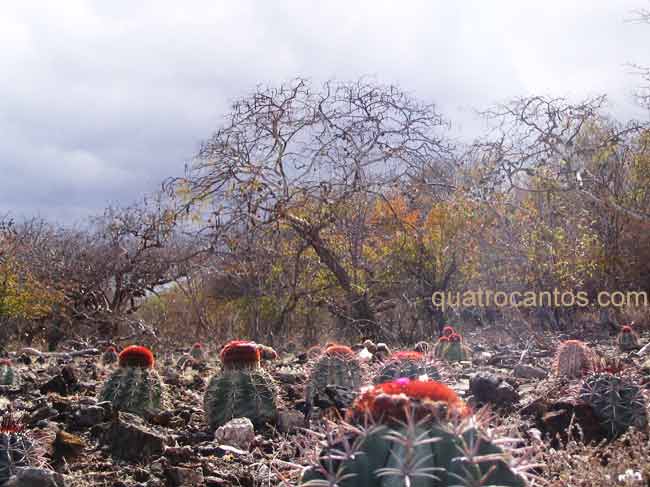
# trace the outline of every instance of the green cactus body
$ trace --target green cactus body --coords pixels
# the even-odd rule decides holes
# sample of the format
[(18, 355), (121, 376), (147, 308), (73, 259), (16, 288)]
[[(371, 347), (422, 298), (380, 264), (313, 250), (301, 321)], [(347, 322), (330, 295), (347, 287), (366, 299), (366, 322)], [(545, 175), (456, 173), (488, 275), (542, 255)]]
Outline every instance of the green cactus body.
[(422, 376), (426, 376), (431, 379), (439, 381), (440, 377), (435, 364), (426, 360), (422, 353), (414, 352), (402, 353), (398, 352), (384, 365), (373, 381), (376, 384), (387, 382), (404, 377), (411, 379), (415, 379)]
[(4, 363), (0, 365), (0, 385), (9, 386), (14, 385), (15, 379), (15, 373), (13, 368), (10, 363)]
[(99, 396), (99, 401), (110, 401), (114, 408), (141, 416), (158, 413), (163, 409), (164, 393), (162, 381), (155, 370), (141, 367), (133, 367), (129, 366), (119, 368), (114, 371), (104, 385)]
[(204, 409), (210, 430), (214, 430), (234, 418), (245, 417), (249, 419), (256, 428), (275, 421), (277, 414), (277, 408), (278, 388), (273, 379), (260, 365), (260, 349), (254, 342), (234, 341), (227, 344), (221, 352), (221, 358), (223, 365), (223, 370), (211, 379), (204, 396)]
[(260, 367), (254, 368), (226, 369), (211, 379), (204, 396), (204, 408), (210, 430), (214, 430), (234, 418), (247, 417), (256, 428), (275, 421), (277, 413), (277, 405), (278, 389), (271, 376)]
[(581, 377), (586, 373), (593, 368), (593, 354), (586, 344), (577, 340), (569, 340), (562, 343), (558, 349), (555, 360), (555, 371), (558, 376), (563, 376), (569, 378), (577, 378)]
[(621, 435), (631, 426), (641, 430), (646, 429), (648, 422), (645, 401), (641, 389), (637, 386), (621, 378), (608, 374), (594, 374), (585, 380), (580, 393), (580, 398), (591, 406), (602, 425), (607, 431), (611, 439)]
[(323, 394), (327, 386), (338, 386), (352, 391), (360, 387), (362, 382), (362, 369), (361, 364), (354, 353), (344, 349), (348, 347), (341, 347), (340, 351), (337, 347), (330, 347), (319, 357), (311, 371), (306, 391), (306, 398), (308, 403), (313, 403), (314, 397), (318, 394)]
[(153, 368), (154, 364), (153, 354), (147, 348), (138, 346), (131, 346), (124, 349), (119, 355), (119, 368), (114, 371), (104, 385), (99, 395), (99, 401), (110, 401), (114, 408), (141, 416), (158, 413), (164, 408), (165, 398), (165, 393), (161, 378)]
[[(507, 462), (505, 452), (499, 447), (479, 433), (469, 416), (469, 412), (453, 391), (443, 385), (433, 381), (411, 381), (402, 379), (376, 386), (371, 390), (363, 393), (354, 406), (375, 414), (380, 409), (384, 411), (380, 417), (374, 417), (374, 426), (368, 429), (363, 427), (363, 421), (353, 413), (349, 418), (356, 428), (347, 430), (342, 437), (330, 442), (320, 454), (318, 465), (307, 468), (303, 473), (300, 484), (305, 487), (335, 485), (339, 487), (395, 487), (408, 485), (412, 487), (433, 487), (478, 485), (508, 487), (526, 487), (525, 479), (513, 471)], [(437, 414), (430, 415), (440, 403), (447, 403)], [(400, 409), (404, 417), (391, 416)]]
[(627, 352), (636, 350), (640, 347), (638, 335), (632, 331), (632, 330), (629, 326), (625, 326), (620, 333), (617, 338), (617, 343), (620, 351)]
[(28, 432), (24, 431), (24, 427), (22, 423), (14, 419), (11, 413), (6, 413), (3, 417), (0, 426), (0, 486), (4, 484), (16, 471), (16, 467), (35, 466), (43, 463), (42, 451), (36, 447), (34, 441)]
[(446, 349), (449, 344), (449, 341), (447, 337), (441, 337), (436, 343), (436, 344), (433, 349), (433, 355), (438, 358), (442, 358), (444, 356), (445, 352)]
[(195, 361), (199, 362), (203, 362), (205, 359), (205, 353), (201, 344), (196, 343), (191, 349), (189, 353), (189, 354)]
[(440, 358), (446, 361), (451, 362), (470, 361), (470, 350), (462, 342), (462, 337), (456, 333), (454, 333), (448, 337), (448, 341), (442, 341), (443, 345), (440, 351)]

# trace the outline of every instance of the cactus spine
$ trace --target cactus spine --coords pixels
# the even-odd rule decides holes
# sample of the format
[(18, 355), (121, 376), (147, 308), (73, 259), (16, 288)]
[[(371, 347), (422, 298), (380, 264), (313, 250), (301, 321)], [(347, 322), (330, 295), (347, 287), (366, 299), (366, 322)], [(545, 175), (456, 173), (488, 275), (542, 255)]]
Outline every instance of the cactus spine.
[(44, 463), (43, 453), (42, 449), (38, 447), (34, 438), (24, 429), (24, 425), (20, 420), (16, 419), (11, 412), (7, 412), (3, 416), (0, 422), (0, 485), (4, 485), (16, 471), (16, 467), (34, 466), (38, 466)]
[(210, 430), (215, 430), (233, 418), (244, 417), (249, 418), (256, 428), (275, 421), (277, 414), (277, 406), (278, 388), (270, 375), (260, 367), (260, 351), (256, 343), (244, 341), (234, 341), (227, 344), (221, 351), (222, 371), (211, 379), (204, 396), (204, 409)]
[(397, 352), (390, 357), (388, 361), (382, 368), (373, 381), (376, 384), (387, 382), (404, 377), (411, 379), (416, 379), (422, 376), (426, 376), (430, 379), (439, 380), (440, 377), (435, 364), (427, 360), (423, 354), (419, 352)]
[(362, 369), (361, 364), (356, 355), (349, 347), (338, 345), (330, 345), (317, 360), (311, 372), (306, 390), (306, 399), (308, 404), (312, 404), (316, 395), (323, 394), (328, 386), (337, 386), (345, 389), (351, 391), (360, 387), (362, 380)]
[(555, 369), (556, 375), (566, 377), (571, 379), (581, 377), (586, 373), (593, 369), (594, 363), (593, 353), (585, 343), (577, 340), (569, 340), (562, 343), (558, 349), (555, 360)]
[(152, 353), (148, 348), (137, 346), (129, 346), (120, 353), (118, 359), (119, 367), (111, 375), (104, 385), (99, 395), (99, 401), (110, 401), (114, 408), (142, 416), (159, 413), (165, 403), (164, 390), (161, 379), (154, 369), (154, 358)]
[(15, 373), (10, 360), (8, 359), (0, 360), (0, 386), (4, 385), (5, 386), (10, 386), (14, 384), (15, 380)]
[(591, 406), (602, 425), (606, 430), (611, 439), (621, 435), (631, 426), (641, 430), (646, 428), (648, 423), (645, 401), (639, 387), (623, 379), (610, 374), (593, 374), (585, 380), (580, 393), (580, 398)]
[(630, 326), (624, 326), (621, 331), (617, 338), (617, 343), (620, 351), (625, 352), (631, 351), (635, 350), (639, 348), (639, 340), (638, 335), (634, 332)]
[[(388, 487), (408, 485), (420, 487), (438, 487), (468, 485), (498, 485), (504, 487), (525, 487), (526, 481), (514, 472), (506, 461), (504, 451), (479, 433), (472, 423), (469, 410), (453, 391), (442, 384), (432, 381), (414, 381), (400, 379), (393, 382), (381, 384), (366, 390), (357, 399), (347, 419), (358, 427), (329, 442), (321, 453), (318, 465), (306, 469), (301, 480), (302, 486), (335, 485), (342, 487)], [(365, 427), (370, 422), (373, 426)]]

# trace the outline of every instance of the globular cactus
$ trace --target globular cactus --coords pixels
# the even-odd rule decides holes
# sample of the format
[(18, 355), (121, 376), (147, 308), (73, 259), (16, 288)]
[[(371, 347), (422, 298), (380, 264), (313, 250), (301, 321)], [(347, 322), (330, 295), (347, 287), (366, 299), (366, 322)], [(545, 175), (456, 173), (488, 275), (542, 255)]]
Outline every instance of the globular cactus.
[(319, 457), (319, 464), (308, 468), (303, 473), (300, 486), (377, 487), (409, 486), (416, 487), (476, 486), (526, 487), (526, 480), (510, 466), (506, 452), (478, 431), (470, 411), (452, 389), (435, 381), (413, 381), (403, 378), (396, 381), (377, 385), (362, 392), (348, 413), (348, 420), (354, 427), (345, 428), (340, 436), (328, 435), (328, 442)]
[(405, 377), (411, 379), (416, 379), (425, 376), (430, 379), (439, 380), (440, 378), (436, 365), (427, 359), (424, 354), (417, 352), (410, 352), (397, 352), (392, 355), (376, 376), (373, 381), (376, 385), (382, 383)]
[(10, 412), (6, 412), (2, 417), (0, 424), (0, 486), (5, 484), (16, 471), (16, 467), (26, 467), (30, 466), (37, 467), (45, 465), (45, 452), (39, 443), (38, 439), (25, 429), (24, 423)]
[(118, 355), (118, 367), (111, 375), (104, 385), (99, 395), (99, 401), (110, 401), (114, 408), (141, 416), (158, 413), (164, 408), (165, 398), (165, 393), (161, 378), (154, 369), (154, 357), (151, 351), (145, 347), (137, 346), (128, 346)]
[(209, 429), (213, 431), (233, 418), (246, 417), (257, 427), (275, 422), (277, 415), (278, 388), (271, 376), (260, 367), (260, 350), (256, 343), (248, 341), (232, 341), (225, 345), (220, 354), (223, 369), (210, 380), (204, 396), (204, 409)]
[(340, 345), (329, 345), (316, 361), (311, 371), (306, 389), (306, 400), (309, 405), (313, 404), (314, 398), (318, 395), (323, 395), (328, 386), (335, 386), (348, 391), (353, 391), (360, 387), (362, 380), (362, 366), (356, 354), (349, 347)]
[(574, 340), (567, 340), (558, 347), (554, 363), (554, 368), (556, 375), (566, 377), (572, 379), (581, 377), (593, 369), (594, 365), (594, 355), (590, 348), (582, 341)]
[[(448, 342), (441, 348), (439, 358), (440, 358), (448, 362), (457, 362), (470, 360), (471, 350), (463, 344), (461, 336), (457, 333), (454, 333), (448, 337)], [(445, 339), (444, 335), (441, 339)]]
[(620, 333), (617, 338), (617, 343), (620, 351), (626, 352), (636, 350), (640, 347), (638, 335), (634, 332), (630, 326), (623, 326)]
[(103, 365), (109, 365), (114, 363), (118, 361), (118, 355), (116, 350), (114, 346), (109, 346), (104, 352), (101, 357), (101, 361)]
[(190, 350), (189, 354), (194, 360), (198, 362), (202, 362), (205, 361), (205, 353), (202, 344), (198, 342), (194, 344)]
[(433, 351), (433, 355), (436, 357), (441, 358), (444, 354), (444, 352), (446, 348), (449, 344), (449, 339), (448, 337), (443, 335), (439, 338), (434, 347)]
[(16, 375), (14, 370), (10, 359), (2, 359), (0, 362), (0, 386), (9, 386), (14, 385), (16, 379)]
[(442, 336), (449, 338), (455, 333), (456, 333), (455, 329), (451, 326), (448, 325), (444, 327), (442, 331)]
[(590, 375), (584, 382), (580, 392), (580, 399), (589, 404), (607, 432), (610, 438), (615, 438), (623, 434), (631, 425), (639, 430), (647, 429), (648, 421), (645, 402), (641, 389), (634, 384), (624, 379), (610, 374), (603, 373)]

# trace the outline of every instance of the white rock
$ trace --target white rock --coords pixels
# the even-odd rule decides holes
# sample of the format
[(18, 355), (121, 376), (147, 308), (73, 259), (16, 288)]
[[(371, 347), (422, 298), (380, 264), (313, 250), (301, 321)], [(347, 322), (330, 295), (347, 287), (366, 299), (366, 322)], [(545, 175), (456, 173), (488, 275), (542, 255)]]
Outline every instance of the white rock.
[(372, 353), (368, 351), (368, 349), (364, 347), (358, 354), (359, 359), (363, 362), (367, 362), (372, 359), (373, 355)]
[(215, 433), (215, 440), (221, 444), (229, 445), (243, 450), (248, 451), (255, 438), (254, 428), (252, 422), (247, 418), (235, 418), (217, 429)]

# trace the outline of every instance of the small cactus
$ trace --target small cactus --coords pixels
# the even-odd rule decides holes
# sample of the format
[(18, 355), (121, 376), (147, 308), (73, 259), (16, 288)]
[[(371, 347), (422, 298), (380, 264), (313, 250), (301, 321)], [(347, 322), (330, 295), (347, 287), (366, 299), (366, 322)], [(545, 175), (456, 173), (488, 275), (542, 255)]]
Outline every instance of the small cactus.
[(439, 338), (434, 347), (433, 351), (433, 355), (436, 357), (441, 358), (444, 354), (444, 352), (445, 348), (449, 345), (449, 339), (448, 337), (443, 335)]
[(274, 422), (277, 416), (277, 406), (278, 388), (270, 375), (261, 368), (260, 348), (254, 342), (244, 341), (232, 341), (225, 345), (220, 354), (223, 369), (210, 380), (204, 396), (204, 409), (209, 429), (213, 431), (234, 418), (246, 417), (257, 427)]
[(101, 359), (102, 364), (105, 365), (109, 365), (117, 362), (118, 360), (118, 355), (116, 350), (114, 346), (109, 346), (103, 353)]
[(197, 362), (201, 362), (205, 361), (205, 353), (202, 344), (198, 342), (194, 344), (190, 350), (189, 355)]
[(449, 338), (454, 334), (456, 333), (455, 329), (451, 326), (448, 325), (444, 327), (442, 331), (442, 336)]
[(621, 435), (631, 426), (641, 430), (646, 429), (648, 424), (645, 401), (640, 388), (626, 380), (610, 374), (593, 374), (586, 379), (581, 389), (580, 398), (591, 406), (602, 425), (606, 430), (610, 438), (615, 438)]
[(149, 414), (155, 414), (162, 410), (165, 400), (164, 388), (161, 380), (154, 368), (154, 357), (151, 351), (145, 347), (137, 346), (128, 346), (118, 356), (118, 367), (111, 375), (104, 385), (99, 395), (99, 401), (110, 401), (114, 408), (142, 416)]
[(312, 404), (316, 395), (323, 395), (328, 386), (335, 386), (350, 391), (357, 389), (361, 385), (362, 379), (362, 366), (356, 354), (349, 347), (345, 346), (332, 344), (328, 347), (325, 350), (317, 360), (310, 374), (308, 384), (306, 390), (306, 400), (308, 404)]
[(623, 326), (620, 333), (617, 338), (617, 343), (620, 351), (625, 352), (636, 350), (640, 347), (638, 334), (636, 334), (630, 326)]
[[(454, 333), (448, 337), (448, 342), (441, 342), (444, 343), (439, 352), (440, 353), (439, 357), (444, 360), (450, 362), (469, 361), (471, 353), (469, 348), (463, 344), (461, 335)], [(447, 338), (444, 335), (441, 339)]]
[(336, 485), (342, 487), (400, 486), (435, 487), (481, 485), (497, 485), (501, 487), (525, 487), (527, 482), (510, 467), (503, 450), (484, 436), (476, 429), (469, 409), (451, 388), (434, 381), (413, 381), (403, 378), (366, 389), (356, 400), (348, 415), (348, 420), (353, 426), (339, 436), (329, 435), (327, 443), (319, 458), (319, 464), (308, 468), (303, 473), (300, 486)]
[(0, 362), (0, 386), (9, 386), (14, 385), (16, 378), (14, 370), (10, 359), (2, 359)]
[(8, 411), (2, 417), (0, 424), (0, 485), (4, 485), (16, 471), (16, 467), (41, 466), (45, 465), (44, 450), (39, 445), (38, 440), (29, 432), (25, 430), (25, 425), (20, 419), (16, 418), (12, 412)]
[(584, 342), (576, 340), (567, 340), (560, 345), (556, 354), (554, 367), (556, 375), (566, 377), (572, 379), (581, 377), (593, 369), (594, 365), (594, 356), (592, 351)]
[(411, 379), (416, 379), (424, 376), (434, 380), (439, 380), (440, 377), (435, 364), (427, 360), (423, 353), (417, 352), (396, 352), (391, 356), (375, 378), (373, 382), (376, 384), (387, 382), (404, 377)]

